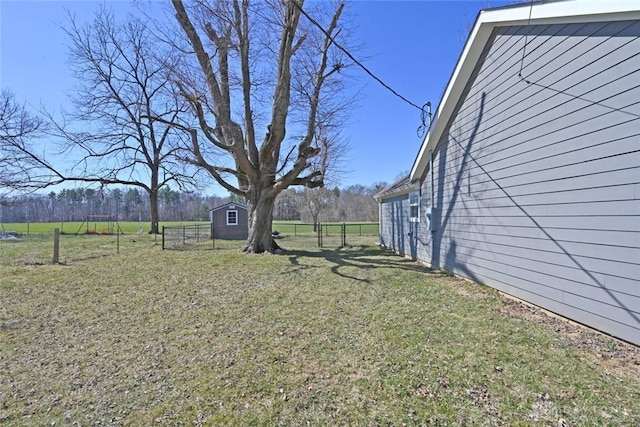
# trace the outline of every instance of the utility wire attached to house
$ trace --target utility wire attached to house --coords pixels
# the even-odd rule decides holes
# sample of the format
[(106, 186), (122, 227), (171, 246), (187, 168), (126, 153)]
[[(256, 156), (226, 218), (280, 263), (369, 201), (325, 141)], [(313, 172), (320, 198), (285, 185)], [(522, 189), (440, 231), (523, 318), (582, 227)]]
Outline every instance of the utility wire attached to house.
[[(640, 118), (640, 115), (630, 111), (628, 111), (628, 107), (617, 107), (611, 106), (602, 101), (610, 98), (608, 98), (598, 101), (591, 100), (584, 97), (584, 95), (576, 95), (569, 92), (565, 89), (557, 89), (547, 85), (534, 81), (528, 76), (524, 76), (523, 73), (524, 63), (526, 56), (527, 47), (537, 36), (534, 35), (532, 39), (529, 39), (529, 34), (533, 31), (529, 30), (525, 35), (524, 40), (523, 53), (520, 61), (520, 65), (518, 74), (518, 78), (523, 82), (530, 86), (536, 86), (540, 88), (552, 91), (558, 94), (566, 95), (566, 96), (586, 102), (592, 105), (597, 105), (615, 112), (619, 112), (636, 118)], [(529, 13), (527, 24), (527, 28), (531, 26), (532, 12), (534, 3), (539, 3), (541, 0), (530, 0)], [(635, 53), (632, 57), (640, 55), (640, 53)], [(633, 25), (632, 22), (629, 26)], [(636, 105), (635, 103), (630, 105)]]
[[(400, 94), (372, 72), (363, 64), (350, 53), (347, 49), (342, 46), (314, 19), (308, 14), (304, 10), (296, 1), (293, 2), (300, 11), (310, 22), (321, 30), (331, 41), (335, 46), (349, 57), (352, 61), (386, 89), (409, 105), (414, 107), (421, 111), (421, 124), (418, 128), (418, 134), (421, 138), (420, 133), (424, 134), (430, 126), (431, 111), (430, 108), (430, 102), (428, 102), (421, 107)], [(429, 112), (426, 114), (425, 107), (429, 106)], [(429, 120), (429, 124), (426, 123), (428, 114)]]
[(431, 106), (431, 102), (426, 102), (421, 109), (421, 118), (422, 124), (418, 127), (417, 132), (418, 138), (423, 138), (429, 130), (431, 126), (432, 119)]
[[(520, 79), (525, 81), (525, 82), (529, 83), (522, 75), (522, 73), (524, 62), (526, 55), (526, 50), (528, 42), (528, 32), (525, 36), (523, 51), (523, 54), (520, 63), (520, 69), (518, 75)], [(530, 26), (533, 7), (534, 0), (530, 1), (529, 13), (527, 25), (528, 28)]]

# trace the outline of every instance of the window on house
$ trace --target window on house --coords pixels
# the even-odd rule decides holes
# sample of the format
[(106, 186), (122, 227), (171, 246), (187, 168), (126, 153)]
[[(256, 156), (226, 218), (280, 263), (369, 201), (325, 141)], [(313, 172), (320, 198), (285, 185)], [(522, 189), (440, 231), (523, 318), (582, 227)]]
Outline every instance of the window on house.
[(227, 211), (227, 220), (226, 224), (229, 225), (238, 225), (238, 211), (236, 210), (231, 210)]
[(419, 192), (412, 192), (409, 196), (410, 219), (410, 222), (419, 222), (420, 220), (419, 212), (420, 200), (420, 196)]

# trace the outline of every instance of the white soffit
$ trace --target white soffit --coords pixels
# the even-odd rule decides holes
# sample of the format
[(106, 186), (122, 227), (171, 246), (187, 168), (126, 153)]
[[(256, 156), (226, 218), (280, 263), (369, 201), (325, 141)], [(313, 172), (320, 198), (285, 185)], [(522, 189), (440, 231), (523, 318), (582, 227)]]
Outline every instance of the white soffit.
[(503, 26), (552, 24), (561, 23), (590, 22), (640, 19), (640, 0), (567, 0), (545, 3), (525, 3), (521, 5), (481, 11), (478, 16), (450, 79), (434, 117), (430, 131), (424, 139), (411, 171), (410, 182), (419, 180), (428, 166), (430, 154), (439, 140), (488, 40), (494, 28)]

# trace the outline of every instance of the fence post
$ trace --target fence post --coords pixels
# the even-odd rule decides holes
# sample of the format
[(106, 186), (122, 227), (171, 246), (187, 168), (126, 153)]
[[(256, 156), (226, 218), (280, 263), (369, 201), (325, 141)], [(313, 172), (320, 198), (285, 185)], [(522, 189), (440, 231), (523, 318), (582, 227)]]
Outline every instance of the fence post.
[(60, 229), (55, 227), (54, 232), (54, 241), (53, 258), (52, 263), (54, 264), (58, 264), (59, 262), (59, 243)]
[(318, 221), (317, 226), (317, 231), (316, 229), (318, 242), (318, 247), (322, 248), (322, 226)]
[(346, 223), (343, 223), (341, 227), (341, 232), (342, 242), (341, 247), (346, 247)]
[(165, 226), (162, 226), (162, 250), (165, 250)]

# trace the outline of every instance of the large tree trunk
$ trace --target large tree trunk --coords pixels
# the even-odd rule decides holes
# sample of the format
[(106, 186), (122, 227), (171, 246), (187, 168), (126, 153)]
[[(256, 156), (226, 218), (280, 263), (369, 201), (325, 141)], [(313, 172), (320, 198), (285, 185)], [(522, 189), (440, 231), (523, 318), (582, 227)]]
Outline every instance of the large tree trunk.
[(247, 203), (248, 215), (248, 237), (244, 247), (243, 251), (251, 253), (258, 253), (269, 252), (274, 253), (280, 249), (273, 239), (272, 230), (272, 223), (275, 198), (265, 196), (266, 190), (256, 198), (250, 198)]
[[(328, 135), (321, 135), (321, 129), (331, 129), (336, 123), (332, 117), (339, 109), (332, 106), (330, 93), (341, 85), (326, 87), (339, 79), (331, 77), (344, 67), (332, 51), (343, 6), (339, 5), (326, 29), (317, 32), (310, 26), (298, 31), (304, 0), (264, 2), (268, 7), (256, 9), (255, 22), (251, 24), (249, 1), (234, 0), (231, 7), (214, 8), (217, 12), (210, 15), (215, 22), (191, 20), (190, 14), (195, 13), (180, 0), (172, 0), (178, 21), (188, 39), (202, 74), (192, 82), (177, 83), (184, 98), (190, 103), (200, 130), (186, 129), (191, 137), (190, 155), (187, 161), (208, 171), (217, 182), (231, 193), (245, 197), (248, 213), (248, 238), (243, 250), (252, 253), (276, 252), (280, 249), (273, 239), (271, 226), (276, 195), (291, 186), (322, 187), (328, 160), (317, 156), (326, 156), (330, 147)], [(267, 88), (273, 92), (270, 118), (265, 116), (266, 132), (261, 145), (257, 145), (252, 99)], [(253, 64), (265, 58), (274, 65), (273, 80), (270, 84), (264, 78), (252, 79)], [(235, 165), (231, 168), (216, 164), (217, 158), (208, 158), (206, 142), (234, 159)], [(264, 36), (275, 40), (273, 29), (280, 33), (277, 47), (250, 49), (255, 40), (262, 46), (261, 26), (267, 31)], [(288, 135), (298, 135), (299, 142), (285, 141), (288, 125), (296, 129)], [(294, 145), (285, 157), (280, 149), (290, 142)], [(243, 121), (238, 120), (238, 111), (243, 111)], [(321, 101), (327, 104), (328, 111), (320, 107)], [(239, 82), (242, 94), (234, 89)], [(243, 104), (241, 109), (234, 106), (238, 101)], [(292, 80), (296, 93), (292, 99)], [(202, 81), (206, 84), (207, 91), (202, 91)], [(310, 83), (298, 88), (300, 81)], [(209, 40), (204, 44), (201, 35)], [(240, 70), (231, 69), (240, 64)], [(239, 181), (236, 186), (230, 178)], [(277, 23), (271, 28), (269, 22)], [(288, 116), (295, 111), (294, 118)]]
[(159, 217), (158, 196), (158, 190), (149, 192), (150, 209), (151, 221), (149, 234), (159, 234)]

